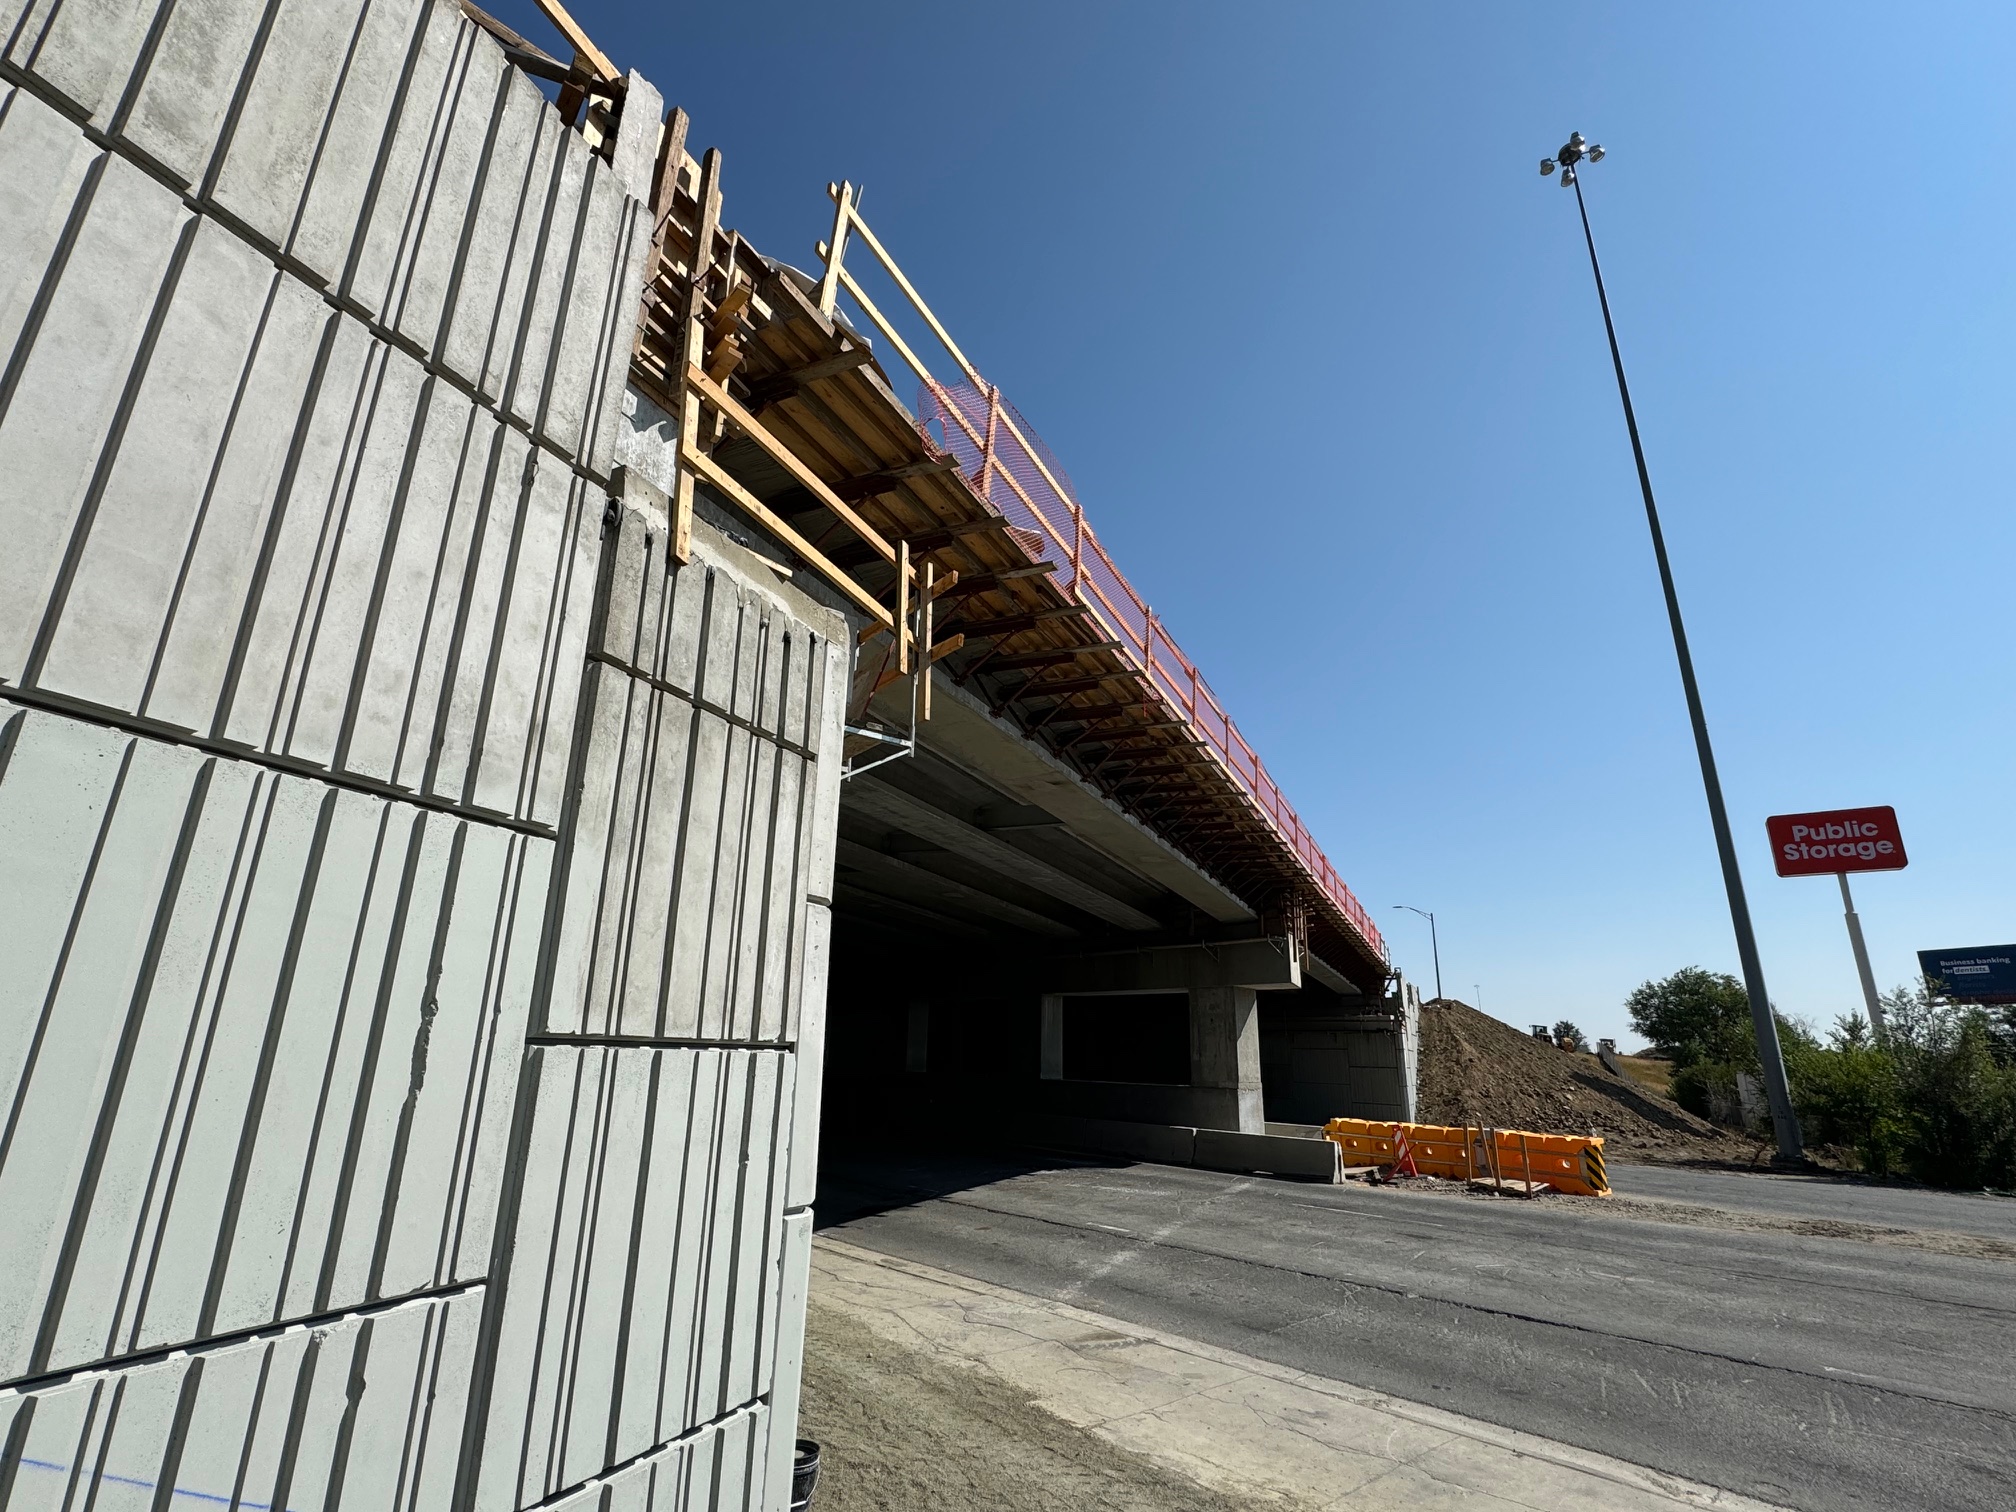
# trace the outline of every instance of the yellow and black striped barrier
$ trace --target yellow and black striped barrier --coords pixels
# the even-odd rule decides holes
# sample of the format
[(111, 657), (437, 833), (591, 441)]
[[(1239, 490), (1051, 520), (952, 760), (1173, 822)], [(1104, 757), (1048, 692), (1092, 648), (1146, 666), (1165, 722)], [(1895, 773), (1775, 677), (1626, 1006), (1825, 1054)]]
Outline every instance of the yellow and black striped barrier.
[(1398, 1158), (1394, 1137), (1402, 1132), (1419, 1173), (1457, 1180), (1499, 1178), (1543, 1183), (1566, 1194), (1610, 1196), (1601, 1136), (1572, 1136), (1480, 1127), (1463, 1127), (1338, 1118), (1325, 1125), (1325, 1136), (1340, 1145), (1345, 1165), (1393, 1165)]

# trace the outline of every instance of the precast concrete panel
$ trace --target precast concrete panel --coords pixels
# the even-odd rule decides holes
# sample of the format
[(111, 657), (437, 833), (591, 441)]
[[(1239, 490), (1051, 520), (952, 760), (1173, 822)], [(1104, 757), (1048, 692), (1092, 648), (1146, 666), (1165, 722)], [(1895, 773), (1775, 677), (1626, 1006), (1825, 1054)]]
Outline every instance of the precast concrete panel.
[(609, 501), (649, 228), (647, 199), (662, 101), (633, 73), (611, 161), (598, 157), (457, 5), (437, 0), (0, 0), (0, 615), (0, 905), (10, 952), (0, 1017), (0, 1508), (180, 1502), (335, 1508), (784, 1506), (796, 1409), (848, 626), (751, 554), (702, 528), (691, 565), (667, 565), (663, 523)]

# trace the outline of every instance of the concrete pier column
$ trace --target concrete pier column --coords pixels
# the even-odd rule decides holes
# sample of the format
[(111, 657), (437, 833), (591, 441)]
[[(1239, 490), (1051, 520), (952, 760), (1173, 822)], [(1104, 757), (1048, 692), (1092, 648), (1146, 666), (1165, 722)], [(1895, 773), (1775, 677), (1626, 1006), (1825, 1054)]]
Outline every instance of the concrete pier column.
[(1063, 995), (1051, 993), (1042, 995), (1041, 1003), (1040, 1078), (1046, 1080), (1061, 1080), (1063, 1076)]
[(1257, 993), (1252, 987), (1194, 987), (1190, 993), (1191, 1085), (1231, 1092), (1236, 1110), (1236, 1129), (1240, 1132), (1261, 1133), (1265, 1131), (1262, 1090)]

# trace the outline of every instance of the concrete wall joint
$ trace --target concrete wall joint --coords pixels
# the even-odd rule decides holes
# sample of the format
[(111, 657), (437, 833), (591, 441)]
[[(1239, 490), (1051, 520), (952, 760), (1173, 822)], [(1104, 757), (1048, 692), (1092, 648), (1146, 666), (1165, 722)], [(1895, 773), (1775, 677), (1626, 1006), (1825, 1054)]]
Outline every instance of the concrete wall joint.
[(61, 1386), (79, 1378), (140, 1368), (179, 1355), (196, 1357), (264, 1339), (274, 1339), (296, 1330), (321, 1328), (347, 1321), (368, 1319), (422, 1302), (441, 1301), (483, 1291), (489, 1282), (480, 1278), (413, 1291), (360, 1304), (292, 1317), (226, 1333), (211, 1334), (72, 1365), (56, 1370), (0, 1381), (0, 1390), (27, 1393)]
[(353, 772), (332, 769), (308, 759), (257, 749), (154, 721), (140, 715), (87, 702), (37, 688), (0, 682), (0, 705), (13, 704), (133, 736), (264, 769), (283, 776), (308, 779), (332, 788), (395, 802), (467, 822), (543, 840), (557, 839), (557, 826), (519, 817), (378, 781)]

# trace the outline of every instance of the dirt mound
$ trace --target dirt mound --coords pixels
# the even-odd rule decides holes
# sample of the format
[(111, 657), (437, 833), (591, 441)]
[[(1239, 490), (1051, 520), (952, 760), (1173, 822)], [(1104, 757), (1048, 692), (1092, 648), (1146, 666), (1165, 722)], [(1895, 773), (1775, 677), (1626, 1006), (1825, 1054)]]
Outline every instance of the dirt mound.
[(1640, 1084), (1610, 1075), (1587, 1058), (1565, 1052), (1456, 1000), (1433, 1000), (1422, 1005), (1417, 1116), (1422, 1122), (1449, 1125), (1488, 1125), (1557, 1133), (1603, 1135), (1608, 1158), (1660, 1163), (1702, 1160), (1749, 1162), (1757, 1151), (1754, 1143), (1711, 1124)]

